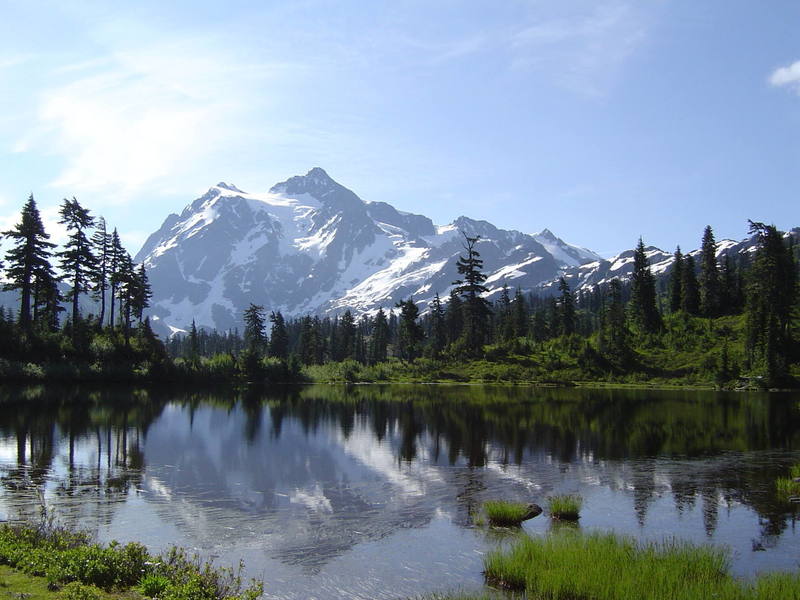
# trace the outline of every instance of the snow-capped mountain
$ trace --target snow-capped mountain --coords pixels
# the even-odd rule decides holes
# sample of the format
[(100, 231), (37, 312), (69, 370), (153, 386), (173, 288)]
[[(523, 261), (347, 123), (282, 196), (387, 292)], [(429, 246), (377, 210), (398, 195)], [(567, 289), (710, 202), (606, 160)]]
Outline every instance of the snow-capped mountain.
[(303, 176), (292, 177), (263, 193), (247, 193), (230, 184), (220, 183), (186, 207), (180, 215), (170, 214), (159, 230), (151, 235), (135, 258), (146, 265), (153, 290), (151, 314), (160, 331), (183, 329), (194, 319), (198, 325), (222, 330), (241, 326), (241, 313), (251, 302), (288, 315), (340, 313), (347, 309), (362, 313), (393, 306), (397, 301), (411, 296), (423, 305), (437, 293), (445, 297), (458, 276), (455, 262), (464, 251), (462, 234), (481, 237), (478, 246), (492, 295), (505, 285), (530, 289), (553, 279), (565, 268), (600, 259), (590, 251), (567, 244), (548, 231), (533, 235), (499, 229), (487, 222), (460, 217), (446, 226), (438, 226), (425, 216), (400, 212), (386, 202), (366, 202), (328, 176), (324, 170), (316, 167)]

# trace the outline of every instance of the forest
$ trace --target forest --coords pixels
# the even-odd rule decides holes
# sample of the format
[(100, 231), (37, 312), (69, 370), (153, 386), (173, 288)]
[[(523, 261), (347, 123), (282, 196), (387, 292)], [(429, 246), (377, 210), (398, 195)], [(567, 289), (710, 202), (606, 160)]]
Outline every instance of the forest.
[[(210, 331), (192, 324), (187, 333), (161, 341), (153, 332), (146, 314), (152, 294), (144, 265), (135, 266), (114, 228), (110, 233), (103, 217), (95, 218), (75, 199), (64, 199), (58, 214), (69, 235), (62, 249), (50, 242), (32, 195), (22, 208), (18, 225), (2, 234), (10, 243), (3, 266), (5, 290), (18, 292), (17, 310), (0, 309), (0, 377), (12, 380), (117, 380), (274, 383), (316, 381), (466, 381), (570, 384), (576, 382), (696, 385), (726, 387), (796, 387), (800, 377), (798, 277), (798, 246), (774, 226), (750, 221), (750, 232), (756, 239), (755, 252), (719, 255), (712, 227), (705, 227), (699, 252), (684, 255), (677, 247), (672, 267), (665, 276), (654, 276), (641, 238), (635, 249), (630, 279), (612, 279), (587, 291), (573, 292), (567, 279), (561, 277), (554, 295), (533, 294), (505, 287), (490, 301), (477, 238), (463, 234), (463, 250), (449, 296), (422, 306), (411, 297), (359, 318), (347, 309), (342, 315), (290, 317), (252, 303), (243, 315), (244, 330)], [(81, 296), (91, 297), (99, 314), (81, 314)]]

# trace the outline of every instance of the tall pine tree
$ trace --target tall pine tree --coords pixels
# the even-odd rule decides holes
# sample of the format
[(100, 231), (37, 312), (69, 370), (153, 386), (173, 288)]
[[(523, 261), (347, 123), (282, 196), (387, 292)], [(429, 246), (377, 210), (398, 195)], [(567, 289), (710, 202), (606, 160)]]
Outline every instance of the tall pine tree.
[(662, 327), (662, 320), (656, 304), (656, 296), (655, 281), (646, 254), (645, 245), (640, 237), (633, 256), (633, 271), (631, 277), (631, 297), (630, 304), (631, 316), (639, 331), (650, 334), (660, 331)]
[(720, 290), (719, 271), (716, 256), (717, 247), (711, 226), (705, 228), (701, 244), (699, 285), (700, 293), (700, 311), (703, 316), (711, 318), (718, 316), (720, 307)]
[(65, 225), (68, 233), (68, 237), (64, 249), (56, 254), (60, 259), (60, 267), (63, 273), (63, 279), (69, 283), (70, 288), (65, 297), (72, 302), (72, 314), (73, 332), (77, 330), (77, 324), (80, 317), (79, 312), (79, 295), (89, 291), (90, 281), (90, 275), (95, 269), (97, 265), (97, 260), (93, 254), (91, 244), (85, 233), (94, 223), (94, 219), (90, 214), (89, 210), (82, 207), (74, 196), (71, 200), (65, 198), (59, 210), (60, 218), (59, 223)]

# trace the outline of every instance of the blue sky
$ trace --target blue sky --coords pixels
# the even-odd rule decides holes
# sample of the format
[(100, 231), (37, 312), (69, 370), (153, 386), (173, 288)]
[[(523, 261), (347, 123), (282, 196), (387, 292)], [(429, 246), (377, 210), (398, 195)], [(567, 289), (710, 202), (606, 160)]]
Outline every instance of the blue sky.
[(118, 227), (132, 253), (161, 222), (221, 179), (253, 192), (317, 165), (365, 199), (387, 201), (401, 210), (424, 213), (442, 225), (463, 214), (529, 233), (547, 227), (565, 239), (608, 255), (633, 246), (638, 237), (666, 249), (698, 247), (704, 225), (712, 224), (718, 238), (745, 236), (748, 217), (786, 228), (799, 225), (800, 145), (800, 3), (790, 0), (765, 3), (735, 0), (396, 1), (176, 2), (41, 2), (0, 0), (0, 227), (12, 225), (26, 196), (33, 191), (56, 238), (57, 205), (71, 195)]

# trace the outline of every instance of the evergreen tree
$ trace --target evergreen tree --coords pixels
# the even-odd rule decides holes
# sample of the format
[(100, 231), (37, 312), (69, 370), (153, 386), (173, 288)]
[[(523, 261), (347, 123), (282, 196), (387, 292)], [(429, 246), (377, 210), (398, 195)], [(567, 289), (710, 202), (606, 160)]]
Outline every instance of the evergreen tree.
[(104, 324), (106, 307), (106, 292), (109, 286), (108, 281), (108, 274), (111, 243), (111, 236), (107, 231), (106, 222), (104, 218), (100, 217), (97, 221), (96, 229), (91, 239), (91, 242), (96, 261), (95, 269), (89, 272), (89, 277), (92, 284), (92, 297), (96, 300), (100, 302), (100, 311), (98, 321), (101, 328)]
[(431, 354), (436, 357), (440, 356), (447, 343), (447, 336), (445, 316), (445, 311), (443, 307), (438, 293), (437, 292), (430, 306), (430, 318), (431, 322), (430, 337), (430, 348)]
[(670, 312), (674, 313), (680, 311), (683, 297), (683, 290), (682, 285), (683, 281), (684, 259), (679, 246), (675, 250), (673, 266), (670, 277), (669, 291), (670, 297)]
[(19, 321), (23, 329), (29, 329), (31, 324), (31, 310), (34, 291), (37, 291), (37, 298), (52, 296), (51, 279), (55, 281), (49, 261), (54, 244), (47, 241), (50, 236), (46, 233), (37, 207), (33, 195), (30, 195), (21, 212), (20, 222), (11, 230), (3, 233), (13, 241), (13, 247), (5, 254), (8, 265), (6, 274), (8, 282), (3, 286), (6, 291), (20, 290), (20, 302)]
[(514, 337), (523, 337), (527, 336), (528, 331), (528, 316), (524, 298), (521, 289), (517, 287), (514, 300), (512, 304), (512, 320), (514, 328)]
[(339, 356), (338, 360), (343, 360), (352, 359), (355, 357), (356, 343), (356, 327), (355, 320), (349, 308), (343, 315), (339, 325)]
[(445, 320), (447, 328), (448, 343), (452, 344), (461, 337), (463, 330), (463, 303), (454, 288), (450, 293), (449, 298), (445, 312)]
[(571, 335), (575, 332), (575, 304), (573, 295), (568, 284), (562, 276), (559, 280), (559, 285), (558, 287), (560, 294), (558, 305), (559, 327), (559, 334), (566, 336)]
[(372, 332), (369, 349), (369, 361), (373, 364), (385, 361), (387, 358), (387, 351), (390, 334), (388, 322), (382, 306), (377, 312), (372, 323)]
[(487, 276), (482, 272), (483, 262), (475, 247), (481, 236), (470, 237), (462, 231), (465, 240), (463, 247), (466, 251), (466, 256), (460, 256), (456, 264), (458, 272), (463, 278), (452, 282), (455, 287), (455, 292), (461, 296), (464, 303), (463, 307), (464, 319), (464, 343), (466, 352), (472, 354), (479, 354), (487, 340), (488, 328), (488, 323), (491, 313), (488, 301), (481, 295), (489, 290), (483, 284)]
[(111, 285), (117, 296), (119, 307), (119, 320), (123, 327), (126, 341), (128, 340), (130, 331), (131, 318), (133, 310), (132, 304), (137, 285), (137, 278), (132, 259), (129, 253), (120, 247), (120, 253), (118, 262), (114, 273), (111, 279)]
[(152, 297), (152, 291), (143, 262), (135, 272), (132, 280), (133, 286), (130, 300), (131, 310), (133, 315), (141, 325), (144, 311), (150, 305), (150, 300)]
[(602, 315), (601, 327), (598, 339), (599, 349), (602, 354), (606, 355), (613, 361), (624, 367), (632, 355), (629, 343), (629, 332), (627, 328), (624, 304), (622, 298), (622, 287), (619, 279), (613, 278), (609, 284), (607, 292), (607, 300)]
[(284, 360), (288, 359), (289, 340), (284, 318), (280, 311), (276, 312), (272, 311), (269, 318), (271, 325), (271, 329), (269, 343), (269, 355)]
[(699, 315), (699, 305), (700, 301), (698, 284), (696, 276), (696, 266), (693, 256), (687, 254), (684, 258), (682, 272), (681, 286), (682, 290), (681, 306), (681, 310), (690, 315)]
[(797, 269), (792, 249), (784, 244), (783, 237), (774, 226), (750, 221), (750, 232), (756, 235), (758, 244), (747, 282), (747, 355), (751, 368), (763, 373), (770, 385), (778, 382), (786, 375), (792, 339), (790, 327), (793, 307), (796, 303)]
[(69, 235), (64, 250), (55, 254), (61, 259), (60, 264), (64, 280), (69, 282), (71, 287), (66, 296), (72, 302), (72, 322), (74, 328), (79, 321), (79, 295), (89, 291), (90, 275), (96, 267), (97, 260), (92, 252), (91, 243), (84, 232), (94, 224), (94, 218), (90, 215), (89, 210), (82, 207), (74, 196), (72, 200), (64, 199), (59, 211), (60, 217), (59, 223), (65, 225)]
[(193, 318), (191, 325), (189, 336), (189, 358), (192, 363), (195, 364), (199, 361), (200, 351), (199, 337), (197, 327), (194, 319)]
[(655, 333), (661, 330), (662, 326), (661, 317), (656, 304), (656, 296), (655, 281), (647, 258), (643, 242), (641, 237), (634, 252), (633, 271), (631, 277), (631, 297), (630, 306), (633, 320), (642, 333)]
[(265, 343), (265, 326), (266, 322), (264, 308), (263, 306), (250, 303), (247, 309), (245, 309), (243, 316), (245, 327), (245, 340), (250, 351), (258, 354), (262, 353)]
[(716, 256), (717, 247), (711, 226), (706, 226), (703, 236), (701, 245), (699, 286), (700, 290), (700, 311), (702, 315), (709, 318), (718, 316), (720, 304), (720, 292), (719, 273)]
[(515, 332), (515, 326), (511, 306), (512, 305), (507, 284), (504, 283), (499, 301), (498, 311), (499, 323), (499, 333), (502, 340), (507, 342), (516, 337)]
[(112, 330), (115, 325), (115, 301), (119, 285), (125, 274), (123, 272), (126, 266), (125, 261), (125, 251), (122, 245), (116, 227), (112, 232), (109, 245), (108, 266), (108, 271), (110, 295), (110, 313), (109, 324)]
[(419, 311), (412, 297), (407, 300), (397, 302), (396, 307), (400, 308), (400, 313), (398, 329), (398, 354), (402, 359), (411, 361), (420, 356), (421, 344), (424, 338), (423, 330), (417, 322)]

